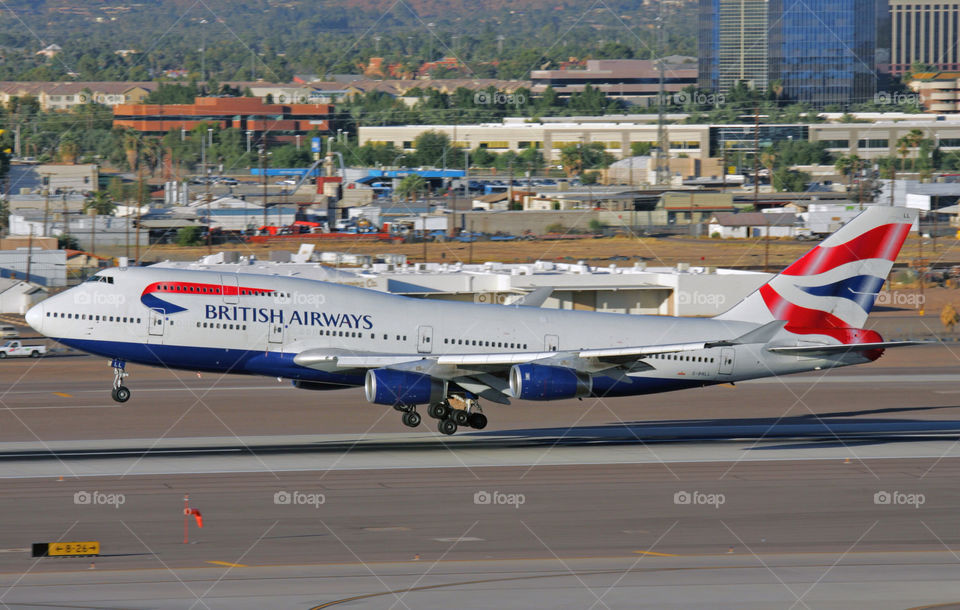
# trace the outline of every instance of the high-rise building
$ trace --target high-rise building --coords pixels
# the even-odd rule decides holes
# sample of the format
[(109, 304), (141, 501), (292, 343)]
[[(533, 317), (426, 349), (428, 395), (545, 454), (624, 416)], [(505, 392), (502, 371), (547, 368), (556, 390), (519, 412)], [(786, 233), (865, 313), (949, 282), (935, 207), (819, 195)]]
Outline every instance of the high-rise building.
[(818, 105), (854, 103), (872, 100), (876, 91), (875, 57), (877, 24), (876, 9), (878, 0), (807, 0), (800, 2), (785, 0), (700, 0), (699, 42), (700, 46), (699, 87), (724, 93), (741, 81), (759, 90), (774, 86), (783, 98)]
[(915, 63), (937, 70), (952, 71), (960, 70), (960, 50), (956, 41), (960, 35), (960, 0), (889, 0), (891, 16), (891, 42), (890, 73), (897, 75), (909, 71)]

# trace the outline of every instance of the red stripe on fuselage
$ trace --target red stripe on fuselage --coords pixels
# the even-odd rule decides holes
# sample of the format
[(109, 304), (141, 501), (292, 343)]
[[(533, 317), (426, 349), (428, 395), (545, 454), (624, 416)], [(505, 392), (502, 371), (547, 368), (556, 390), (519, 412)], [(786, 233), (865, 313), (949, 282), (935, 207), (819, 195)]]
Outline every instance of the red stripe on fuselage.
[(274, 294), (276, 290), (268, 289), (232, 286), (219, 284), (169, 281), (167, 282), (156, 282), (147, 286), (141, 296), (153, 293), (189, 294), (232, 295), (242, 295), (261, 296)]
[(818, 246), (783, 271), (783, 275), (797, 276), (806, 275), (814, 275), (825, 272), (844, 264), (865, 259), (883, 259), (893, 261), (896, 257), (910, 230), (910, 224), (887, 224), (872, 229), (843, 244), (831, 247)]

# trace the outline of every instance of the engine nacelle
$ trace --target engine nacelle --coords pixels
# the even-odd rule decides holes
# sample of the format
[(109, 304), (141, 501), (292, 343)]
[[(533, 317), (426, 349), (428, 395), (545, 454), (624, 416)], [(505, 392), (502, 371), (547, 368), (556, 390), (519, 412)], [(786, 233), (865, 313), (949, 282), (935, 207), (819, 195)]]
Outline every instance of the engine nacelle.
[(418, 373), (388, 369), (373, 369), (366, 372), (365, 385), (365, 392), (366, 398), (370, 403), (394, 406), (408, 406), (441, 402), (446, 396), (447, 385), (445, 381), (433, 378), (428, 375)]
[(548, 400), (563, 399), (587, 396), (592, 392), (592, 377), (586, 373), (582, 373), (570, 368), (531, 364), (518, 364), (511, 368), (509, 379), (510, 388), (514, 397), (526, 400)]

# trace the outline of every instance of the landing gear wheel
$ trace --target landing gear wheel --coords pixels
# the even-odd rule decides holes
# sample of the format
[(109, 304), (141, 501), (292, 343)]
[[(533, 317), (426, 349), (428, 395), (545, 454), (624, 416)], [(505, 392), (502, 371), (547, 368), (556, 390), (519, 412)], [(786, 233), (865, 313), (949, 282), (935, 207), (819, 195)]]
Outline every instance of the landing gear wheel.
[(485, 428), (487, 424), (487, 420), (486, 416), (481, 413), (476, 413), (476, 412), (469, 415), (468, 425), (472, 428), (480, 430)]
[(457, 430), (458, 426), (453, 420), (449, 419), (444, 419), (439, 421), (438, 429), (442, 434), (449, 435), (453, 435)]
[(451, 409), (445, 403), (436, 403), (428, 406), (427, 413), (432, 418), (440, 420), (446, 419)]
[(402, 420), (403, 424), (409, 427), (413, 428), (419, 426), (421, 422), (421, 417), (418, 412), (412, 411), (403, 413)]
[(451, 419), (459, 426), (464, 426), (468, 424), (470, 415), (467, 411), (459, 409), (455, 409), (451, 415)]
[(114, 400), (119, 403), (123, 403), (129, 400), (131, 394), (129, 389), (124, 386), (120, 386), (112, 390), (111, 394), (113, 399)]

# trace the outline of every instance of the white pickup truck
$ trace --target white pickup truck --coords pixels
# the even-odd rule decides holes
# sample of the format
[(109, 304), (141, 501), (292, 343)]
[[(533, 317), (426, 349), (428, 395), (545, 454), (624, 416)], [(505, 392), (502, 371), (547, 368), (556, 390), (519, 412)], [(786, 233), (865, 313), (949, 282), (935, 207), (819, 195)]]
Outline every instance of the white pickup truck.
[(18, 340), (8, 341), (0, 347), (0, 359), (11, 357), (31, 357), (38, 358), (45, 354), (47, 350), (46, 346), (38, 345), (24, 345)]

